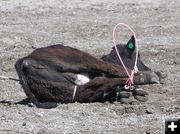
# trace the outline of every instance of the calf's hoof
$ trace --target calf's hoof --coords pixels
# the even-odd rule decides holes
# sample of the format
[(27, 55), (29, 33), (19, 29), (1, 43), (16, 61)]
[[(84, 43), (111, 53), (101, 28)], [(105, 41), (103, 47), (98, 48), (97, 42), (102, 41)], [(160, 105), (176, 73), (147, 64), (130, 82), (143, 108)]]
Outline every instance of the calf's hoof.
[(124, 89), (120, 91), (119, 92), (118, 99), (116, 100), (124, 104), (134, 104), (134, 102), (146, 102), (148, 100), (148, 96), (149, 94), (145, 91), (141, 89), (137, 89), (137, 88), (133, 90), (128, 90)]

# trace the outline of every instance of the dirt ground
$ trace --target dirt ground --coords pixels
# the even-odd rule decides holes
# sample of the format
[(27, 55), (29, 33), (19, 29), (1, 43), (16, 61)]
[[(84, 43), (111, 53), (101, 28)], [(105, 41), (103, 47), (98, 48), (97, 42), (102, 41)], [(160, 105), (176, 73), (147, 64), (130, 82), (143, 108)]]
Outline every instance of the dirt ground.
[[(163, 134), (165, 125), (164, 124), (165, 120), (171, 118), (180, 118), (180, 50), (180, 1), (176, 0), (113, 0), (93, 0), (89, 1), (81, 0), (72, 0), (74, 1), (62, 0), (0, 0), (0, 75), (9, 76), (17, 78), (14, 66), (17, 59), (23, 57), (33, 51), (33, 48), (41, 47), (60, 43), (77, 48), (90, 53), (95, 56), (99, 57), (109, 52), (112, 46), (112, 32), (113, 26), (119, 22), (123, 22), (127, 23), (133, 27), (137, 34), (139, 43), (141, 56), (145, 64), (155, 71), (160, 70), (167, 74), (167, 78), (161, 82), (165, 84), (146, 85), (140, 87), (149, 92), (149, 100), (144, 103), (129, 105), (122, 104), (117, 102), (112, 104), (107, 102), (105, 103), (99, 103), (83, 104), (79, 103), (67, 104), (59, 104), (57, 108), (49, 109), (43, 109), (32, 107), (27, 105), (13, 104), (27, 98), (18, 82), (7, 80), (0, 80), (0, 134), (14, 134), (18, 133), (25, 134), (38, 134), (83, 133), (96, 134), (94, 133), (111, 134)], [(120, 28), (118, 34), (118, 42), (126, 43), (130, 37), (130, 35), (125, 28)]]

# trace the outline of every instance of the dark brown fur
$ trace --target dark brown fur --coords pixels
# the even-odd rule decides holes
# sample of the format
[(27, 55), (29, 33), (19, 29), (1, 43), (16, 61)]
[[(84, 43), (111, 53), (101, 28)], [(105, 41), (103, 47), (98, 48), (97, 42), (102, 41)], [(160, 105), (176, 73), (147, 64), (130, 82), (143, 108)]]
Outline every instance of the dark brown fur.
[[(28, 56), (18, 60), (15, 66), (22, 86), (28, 98), (38, 107), (45, 107), (42, 105), (48, 102), (56, 102), (67, 103), (76, 101), (81, 102), (102, 102), (106, 100), (114, 100), (116, 96), (116, 87), (119, 86), (123, 87), (124, 84), (128, 77), (125, 72), (121, 65), (106, 62), (96, 58), (92, 56), (87, 53), (81, 51), (67, 46), (59, 45), (49, 46), (51, 47), (40, 48), (35, 50)], [(76, 74), (80, 74), (83, 73), (88, 73), (91, 79), (87, 84), (77, 86), (77, 90), (74, 100), (73, 95), (75, 83), (73, 82), (75, 78)], [(152, 71), (151, 70), (140, 72), (136, 74), (134, 80), (135, 84), (147, 84), (151, 83), (149, 78)], [(139, 80), (143, 77), (144, 81)], [(128, 69), (129, 73), (131, 71)]]

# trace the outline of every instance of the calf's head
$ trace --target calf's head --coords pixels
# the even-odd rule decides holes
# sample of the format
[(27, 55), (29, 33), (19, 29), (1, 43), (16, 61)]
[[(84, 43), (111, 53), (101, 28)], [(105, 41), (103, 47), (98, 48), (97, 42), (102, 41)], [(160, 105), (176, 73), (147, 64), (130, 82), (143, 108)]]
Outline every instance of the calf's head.
[[(133, 69), (136, 55), (136, 52), (135, 39), (133, 35), (126, 45), (117, 45), (117, 48), (122, 59), (126, 67), (132, 70)], [(121, 63), (116, 53), (115, 48), (116, 47), (113, 47), (110, 53), (111, 54), (105, 55), (101, 59), (108, 62), (117, 64), (121, 65)], [(142, 62), (140, 58), (140, 54), (138, 52), (137, 66), (139, 71), (150, 71), (150, 68), (149, 68)]]

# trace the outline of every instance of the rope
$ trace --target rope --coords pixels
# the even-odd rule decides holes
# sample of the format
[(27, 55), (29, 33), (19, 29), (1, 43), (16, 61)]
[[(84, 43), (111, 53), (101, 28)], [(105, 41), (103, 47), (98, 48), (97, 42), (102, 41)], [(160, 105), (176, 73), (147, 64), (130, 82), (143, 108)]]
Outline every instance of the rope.
[(19, 81), (19, 79), (8, 77), (4, 76), (0, 76), (0, 80), (8, 80), (6, 79), (10, 80)]
[[(138, 54), (138, 44), (136, 35), (132, 28), (128, 25), (124, 23), (118, 23), (113, 29), (113, 44), (115, 48), (115, 50), (119, 59), (121, 63), (129, 78), (128, 79), (125, 83), (125, 84), (124, 88), (127, 89), (128, 89), (134, 84), (133, 80), (134, 78), (134, 74), (138, 72), (137, 64)], [(120, 25), (127, 27), (133, 34), (135, 39), (136, 53), (136, 55), (134, 63), (134, 67), (132, 71), (131, 69), (131, 73), (128, 72), (126, 67), (120, 55), (116, 45), (116, 35), (115, 37), (116, 28)]]
[(73, 94), (72, 103), (74, 101), (77, 89), (77, 85), (75, 85)]

